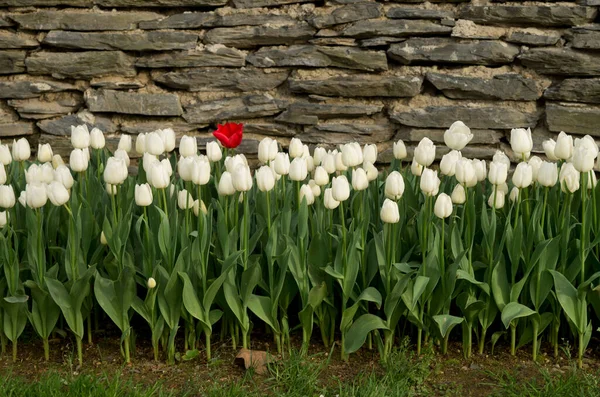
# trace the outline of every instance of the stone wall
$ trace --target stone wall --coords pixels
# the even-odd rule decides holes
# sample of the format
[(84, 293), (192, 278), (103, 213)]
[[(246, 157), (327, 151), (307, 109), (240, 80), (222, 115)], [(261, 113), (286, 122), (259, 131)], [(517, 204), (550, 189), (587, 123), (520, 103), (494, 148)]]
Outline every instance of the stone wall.
[(218, 122), (227, 121), (245, 122), (247, 137), (241, 149), (252, 155), (261, 136), (277, 136), (284, 145), (295, 135), (307, 143), (334, 144), (351, 140), (379, 143), (383, 161), (390, 158), (391, 141), (401, 138), (413, 144), (425, 136), (441, 142), (443, 132), (454, 120), (463, 120), (476, 134), (466, 156), (490, 157), (498, 147), (507, 149), (507, 132), (513, 127), (532, 127), (537, 151), (541, 151), (541, 141), (561, 131), (600, 136), (600, 0), (526, 2), (522, 1), (452, 0), (427, 2), (415, 0), (366, 1), (353, 0), (0, 0), (0, 140), (25, 135), (33, 142), (51, 142), (56, 152), (68, 153), (70, 125), (83, 123), (103, 129), (113, 146), (121, 133), (134, 134), (172, 126), (179, 136), (194, 134), (203, 145)]

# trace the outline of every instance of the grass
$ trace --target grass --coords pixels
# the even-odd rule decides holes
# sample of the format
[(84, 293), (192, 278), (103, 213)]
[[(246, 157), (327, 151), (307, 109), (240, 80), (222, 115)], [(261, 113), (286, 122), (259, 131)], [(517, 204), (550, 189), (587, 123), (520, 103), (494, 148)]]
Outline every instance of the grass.
[(540, 375), (537, 379), (527, 380), (526, 381), (520, 380), (512, 374), (506, 372), (498, 374), (491, 374), (492, 378), (495, 378), (499, 390), (494, 394), (498, 396), (511, 397), (588, 397), (600, 396), (600, 374), (592, 374), (579, 372), (575, 370), (570, 371), (566, 374), (556, 375), (552, 375), (547, 369), (540, 369)]

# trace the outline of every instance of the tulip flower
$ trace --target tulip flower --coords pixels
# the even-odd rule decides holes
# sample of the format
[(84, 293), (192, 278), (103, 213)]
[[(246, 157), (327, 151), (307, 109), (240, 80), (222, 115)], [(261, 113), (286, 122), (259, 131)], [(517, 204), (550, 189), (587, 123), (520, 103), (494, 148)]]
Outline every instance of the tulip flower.
[(398, 204), (396, 202), (389, 199), (385, 199), (380, 212), (380, 216), (381, 220), (385, 223), (392, 224), (398, 223), (400, 219)]
[(178, 192), (178, 207), (182, 210), (190, 209), (193, 208), (194, 202), (194, 200), (192, 196), (187, 190), (184, 189)]
[(55, 170), (61, 166), (64, 166), (65, 164), (62, 158), (59, 154), (55, 154), (52, 158), (52, 165)]
[(274, 167), (276, 172), (280, 175), (285, 175), (289, 174), (290, 168), (290, 164), (289, 155), (286, 153), (279, 152), (276, 156), (274, 160)]
[(498, 209), (500, 209), (504, 207), (505, 203), (505, 194), (504, 192), (500, 190), (496, 190), (496, 191), (491, 193), (488, 199), (488, 205), (493, 208)]
[(325, 208), (332, 210), (336, 209), (339, 206), (340, 202), (334, 199), (332, 191), (332, 188), (326, 188), (324, 194), (324, 204)]
[(76, 149), (82, 149), (90, 147), (90, 134), (87, 125), (83, 124), (78, 126), (71, 126), (71, 142), (72, 146)]
[(191, 158), (194, 160), (192, 161), (191, 178), (192, 182), (196, 185), (203, 186), (207, 184), (210, 180), (211, 172), (211, 168), (209, 160), (206, 156), (196, 156)]
[(122, 150), (128, 153), (131, 152), (132, 148), (132, 139), (131, 135), (126, 134), (122, 134), (119, 141), (118, 145), (118, 149)]
[(559, 179), (561, 186), (561, 190), (564, 192), (568, 191), (573, 194), (575, 191), (579, 190), (580, 184), (580, 172), (577, 171), (572, 163), (565, 162), (561, 167), (559, 175)]
[(547, 187), (551, 187), (555, 185), (558, 179), (558, 171), (556, 163), (543, 161), (540, 167), (537, 178), (538, 183), (543, 186)]
[(325, 148), (319, 146), (315, 148), (313, 155), (314, 162), (315, 166), (317, 166), (321, 165), (323, 159), (327, 154), (327, 152)]
[(100, 241), (102, 245), (107, 245), (108, 243), (105, 235), (103, 231), (101, 232)]
[(349, 198), (350, 191), (350, 187), (347, 179), (344, 175), (340, 175), (342, 176), (332, 178), (332, 196), (336, 201), (343, 202)]
[(487, 177), (487, 168), (485, 160), (473, 159), (471, 162), (475, 170), (476, 178), (478, 182), (484, 181)]
[(103, 132), (99, 129), (94, 127), (90, 133), (90, 146), (94, 149), (103, 149), (105, 146), (105, 138)]
[(509, 169), (511, 165), (511, 161), (508, 157), (503, 151), (497, 150), (493, 157), (492, 161), (497, 163), (501, 163), (505, 164), (507, 169)]
[(357, 142), (352, 142), (354, 143), (349, 143), (342, 146), (341, 150), (342, 156), (342, 161), (346, 167), (354, 167), (359, 165), (363, 163), (364, 155), (363, 157), (363, 152), (360, 146)]
[(117, 186), (109, 183), (106, 183), (105, 185), (105, 189), (109, 196), (114, 196), (118, 193)]
[(363, 164), (363, 168), (365, 171), (369, 182), (375, 181), (377, 178), (379, 174), (379, 170), (372, 163), (368, 162), (365, 161)]
[(110, 157), (107, 161), (103, 176), (105, 182), (113, 185), (120, 185), (127, 179), (128, 175), (128, 170), (125, 161), (121, 158), (114, 157)]
[(303, 199), (306, 200), (306, 204), (308, 205), (312, 205), (314, 203), (315, 199), (313, 192), (311, 188), (308, 184), (303, 184), (300, 189), (299, 194), (299, 199), (301, 203)]
[(376, 163), (378, 154), (378, 150), (376, 145), (374, 144), (365, 144), (363, 148), (362, 155), (363, 153), (363, 162), (368, 162), (372, 164)]
[(258, 156), (259, 160), (262, 164), (266, 164), (274, 160), (278, 152), (278, 144), (276, 140), (267, 137), (261, 140), (258, 147)]
[(419, 164), (414, 158), (411, 164), (411, 173), (416, 176), (421, 176), (424, 168), (421, 164)]
[(433, 196), (437, 195), (439, 191), (440, 181), (438, 177), (437, 171), (431, 170), (433, 169), (425, 168), (421, 176), (420, 181), (420, 187), (423, 192), (427, 196)]
[(385, 183), (384, 191), (387, 198), (395, 201), (399, 200), (402, 196), (405, 189), (405, 185), (404, 180), (401, 174), (397, 171), (393, 171), (387, 176)]
[(288, 151), (290, 158), (294, 159), (300, 157), (304, 154), (304, 147), (300, 139), (296, 138), (292, 138), (289, 145)]
[(528, 164), (532, 166), (533, 181), (537, 181), (539, 170), (542, 164), (542, 160), (537, 156), (533, 156), (529, 159)]
[(315, 170), (314, 175), (314, 179), (316, 184), (320, 186), (324, 186), (328, 184), (329, 182), (329, 175), (323, 166), (317, 166)]
[(457, 163), (462, 157), (461, 152), (457, 150), (453, 150), (443, 156), (440, 162), (440, 171), (443, 175), (450, 176), (454, 176), (456, 172), (456, 167)]
[(574, 149), (578, 147), (578, 146), (582, 146), (587, 148), (593, 153), (593, 157), (595, 158), (599, 155), (599, 150), (598, 146), (593, 138), (589, 135), (585, 135), (583, 138), (579, 138), (575, 139), (574, 145)]
[(333, 153), (328, 153), (323, 159), (321, 163), (322, 166), (326, 171), (330, 175), (336, 172), (336, 158), (337, 152), (331, 152)]
[(42, 182), (41, 169), (41, 167), (36, 164), (31, 164), (27, 170), (25, 170), (25, 177), (26, 183)]
[(227, 171), (233, 174), (235, 170), (239, 165), (243, 165), (248, 166), (248, 163), (246, 157), (242, 154), (237, 154), (239, 155), (229, 156), (225, 159), (224, 164)]
[(451, 195), (451, 199), (453, 204), (464, 204), (466, 201), (466, 193), (464, 188), (461, 184), (457, 184), (454, 188)]
[(7, 180), (7, 176), (5, 168), (3, 164), (0, 164), (0, 185), (1, 185), (5, 184)]
[(196, 137), (193, 137), (185, 135), (180, 139), (179, 149), (180, 155), (185, 158), (186, 157), (196, 156), (198, 150)]
[(125, 162), (125, 164), (128, 168), (130, 164), (130, 159), (128, 154), (125, 150), (121, 149), (117, 149), (114, 153), (113, 157), (121, 159)]
[(210, 162), (217, 162), (221, 160), (222, 158), (222, 153), (221, 148), (217, 142), (215, 141), (211, 141), (206, 144), (206, 148), (207, 156)]
[(160, 163), (160, 162), (157, 157), (146, 152), (143, 156), (143, 168), (147, 175), (147, 179), (149, 180), (148, 174), (150, 173), (151, 166), (155, 163)]
[(135, 184), (135, 202), (137, 206), (144, 207), (150, 206), (153, 202), (153, 197), (152, 190), (149, 184), (148, 183), (144, 184)]
[(522, 189), (530, 186), (533, 180), (533, 171), (532, 166), (525, 162), (520, 162), (517, 166), (514, 173), (513, 172), (512, 181), (517, 188)]
[(435, 202), (434, 209), (434, 213), (439, 219), (444, 219), (450, 216), (453, 212), (452, 201), (451, 197), (444, 193), (441, 193), (437, 198)]
[(45, 185), (37, 182), (36, 183), (26, 184), (26, 203), (29, 208), (35, 209), (43, 207), (47, 202), (48, 198)]
[(369, 185), (369, 180), (368, 178), (365, 170), (361, 168), (355, 168), (352, 172), (352, 186), (354, 190), (359, 191), (367, 189)]
[(164, 189), (168, 187), (170, 183), (170, 177), (167, 170), (161, 163), (157, 161), (151, 165), (150, 171), (147, 175), (148, 181), (154, 188), (159, 189)]
[(22, 190), (20, 194), (18, 200), (21, 205), (26, 208), (27, 207), (27, 203), (26, 201), (27, 197), (26, 190)]
[(461, 158), (456, 162), (455, 171), (455, 176), (458, 182), (463, 185), (467, 187), (473, 187), (478, 183), (477, 173), (475, 165), (475, 162), (465, 158)]
[(46, 143), (47, 144), (39, 144), (38, 147), (37, 158), (38, 156), (38, 161), (42, 163), (50, 162), (52, 161), (53, 153), (52, 149), (50, 144)]
[(0, 207), (6, 209), (14, 207), (16, 200), (14, 191), (12, 185), (0, 185)]
[(445, 131), (444, 136), (444, 142), (450, 149), (458, 151), (462, 150), (468, 143), (472, 140), (473, 136), (469, 127), (465, 125), (462, 121), (456, 121), (451, 125), (449, 129)]
[(173, 170), (171, 164), (168, 159), (165, 158), (160, 161), (160, 164), (165, 171), (169, 177), (171, 177), (173, 173)]
[(572, 162), (576, 170), (582, 173), (587, 173), (593, 170), (595, 163), (595, 159), (597, 155), (589, 146), (583, 144), (584, 140), (580, 140), (581, 144), (576, 144), (574, 148)]
[(553, 161), (557, 161), (558, 159), (555, 154), (556, 143), (553, 139), (549, 139), (544, 141), (542, 145), (544, 150), (545, 154), (549, 160)]
[(517, 187), (513, 187), (511, 191), (510, 192), (509, 198), (511, 202), (514, 202), (518, 199), (520, 190)]
[(497, 186), (502, 184), (506, 182), (508, 172), (508, 168), (505, 163), (493, 161), (490, 166), (488, 177), (490, 183)]
[(218, 124), (218, 129), (212, 133), (220, 142), (223, 146), (230, 149), (235, 148), (239, 146), (242, 140), (243, 132), (243, 124), (238, 124), (229, 122), (223, 125)]
[(147, 152), (153, 155), (158, 156), (162, 155), (165, 151), (165, 145), (163, 140), (159, 133), (155, 132), (151, 132), (146, 135), (145, 142), (145, 148)]
[(54, 181), (47, 185), (47, 195), (52, 204), (56, 206), (61, 206), (65, 204), (69, 201), (70, 196), (68, 191), (60, 182)]
[(18, 140), (13, 140), (12, 153), (12, 157), (14, 161), (24, 161), (29, 159), (31, 155), (31, 151), (29, 143), (25, 138), (22, 138)]
[(9, 165), (12, 161), (12, 157), (11, 152), (8, 146), (9, 145), (0, 145), (0, 164), (1, 162), (4, 166)]
[(193, 207), (194, 215), (198, 217), (201, 210), (204, 215), (207, 215), (208, 211), (206, 206), (204, 202), (201, 200), (195, 200), (193, 204)]
[(529, 157), (531, 152), (533, 148), (533, 142), (530, 128), (525, 129), (523, 128), (517, 128), (511, 130), (510, 144), (513, 151), (520, 158), (525, 160)]
[(142, 155), (147, 152), (146, 151), (146, 138), (147, 134), (143, 133), (140, 133), (136, 138), (135, 146), (136, 148), (136, 152), (141, 155)]
[(170, 128), (159, 130), (157, 132), (162, 139), (164, 144), (165, 152), (168, 153), (172, 152), (175, 148), (176, 144), (176, 139), (174, 130)]
[(251, 172), (249, 167), (245, 165), (239, 165), (235, 170), (232, 175), (232, 179), (234, 187), (235, 187), (236, 191), (241, 192), (245, 192), (249, 191), (252, 187), (253, 182), (252, 179)]
[(321, 187), (318, 185), (317, 185), (315, 181), (311, 179), (312, 180), (309, 180), (308, 184), (310, 187), (312, 191), (315, 198), (320, 196), (321, 194)]
[(305, 159), (300, 157), (296, 157), (291, 162), (289, 170), (289, 174), (290, 180), (295, 181), (304, 181), (308, 174), (307, 165)]
[(75, 172), (83, 172), (87, 170), (88, 166), (88, 161), (86, 155), (82, 149), (74, 149), (71, 153), (69, 163), (71, 169)]
[(407, 151), (404, 142), (401, 140), (398, 141), (393, 143), (393, 154), (396, 160), (401, 160), (407, 157)]
[(233, 195), (236, 191), (236, 190), (233, 184), (231, 172), (226, 171), (222, 173), (221, 178), (218, 185), (218, 194), (221, 195), (226, 196)]
[(258, 189), (262, 192), (266, 192), (270, 191), (274, 188), (275, 182), (275, 176), (273, 170), (268, 166), (261, 166), (256, 172), (256, 181)]
[(148, 289), (152, 289), (156, 287), (157, 284), (154, 278), (150, 277), (147, 281), (147, 287)]
[(9, 218), (9, 213), (6, 211), (1, 211), (0, 214), (0, 229), (5, 227), (7, 225)]
[(572, 136), (569, 135), (561, 131), (557, 137), (556, 144), (554, 150), (554, 154), (556, 158), (563, 160), (568, 160), (572, 157), (574, 148)]
[(177, 170), (180, 177), (182, 181), (188, 182), (192, 181), (192, 174), (194, 166), (194, 158), (190, 156), (191, 157), (183, 157), (178, 161), (177, 166)]
[(341, 172), (347, 171), (348, 167), (344, 162), (343, 159), (343, 155), (341, 152), (337, 152), (335, 155), (335, 163), (336, 171)]
[(414, 158), (418, 163), (424, 167), (427, 167), (431, 165), (435, 159), (436, 147), (433, 143), (429, 138), (425, 137), (419, 143), (414, 152)]

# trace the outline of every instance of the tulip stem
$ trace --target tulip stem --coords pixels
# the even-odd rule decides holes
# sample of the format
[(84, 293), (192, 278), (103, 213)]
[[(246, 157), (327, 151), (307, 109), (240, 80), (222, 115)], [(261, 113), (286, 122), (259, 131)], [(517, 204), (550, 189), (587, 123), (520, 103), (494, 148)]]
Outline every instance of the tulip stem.
[(249, 203), (248, 192), (245, 192), (243, 197), (244, 205), (244, 212), (243, 216), (244, 230), (244, 270), (246, 270), (248, 266), (249, 248), (249, 217), (250, 219), (249, 210)]
[(587, 188), (586, 184), (587, 180), (587, 173), (582, 173), (581, 176), (582, 181), (581, 190), (581, 199), (582, 215), (581, 220), (580, 253), (581, 268), (580, 271), (580, 284), (583, 284), (585, 281), (585, 265), (586, 257), (585, 251), (586, 235), (586, 204)]
[(545, 224), (545, 220), (546, 210), (547, 200), (549, 188), (545, 186), (544, 191), (544, 197), (542, 211), (541, 222), (542, 234), (544, 234)]
[(165, 213), (168, 219), (168, 203), (166, 193), (166, 189), (168, 188), (163, 188), (165, 189), (161, 189), (160, 188), (163, 199), (165, 211)]

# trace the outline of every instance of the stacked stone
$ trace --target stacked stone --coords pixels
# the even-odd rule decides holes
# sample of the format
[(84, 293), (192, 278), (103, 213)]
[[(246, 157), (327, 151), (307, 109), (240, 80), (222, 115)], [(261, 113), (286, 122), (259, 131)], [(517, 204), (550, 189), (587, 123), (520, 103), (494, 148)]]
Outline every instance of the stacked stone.
[(134, 134), (170, 127), (180, 135), (197, 135), (202, 146), (218, 122), (233, 121), (246, 123), (247, 138), (242, 149), (250, 154), (256, 151), (256, 141), (269, 134), (285, 142), (295, 135), (304, 142), (334, 145), (352, 140), (377, 144), (389, 161), (391, 142), (403, 138), (409, 147), (426, 135), (439, 143), (446, 127), (460, 119), (474, 130), (475, 138), (465, 155), (489, 158), (498, 148), (507, 149), (507, 132), (514, 127), (532, 127), (536, 150), (541, 152), (541, 141), (561, 131), (600, 137), (600, 25), (598, 17), (599, 0), (525, 2), (493, 0), (389, 0), (0, 0), (0, 139), (26, 135), (33, 141), (47, 142), (66, 155), (70, 125), (83, 123), (101, 128), (114, 144), (121, 133)]

